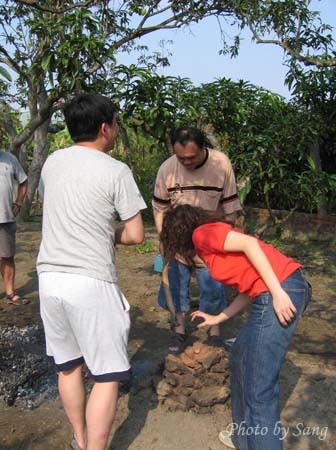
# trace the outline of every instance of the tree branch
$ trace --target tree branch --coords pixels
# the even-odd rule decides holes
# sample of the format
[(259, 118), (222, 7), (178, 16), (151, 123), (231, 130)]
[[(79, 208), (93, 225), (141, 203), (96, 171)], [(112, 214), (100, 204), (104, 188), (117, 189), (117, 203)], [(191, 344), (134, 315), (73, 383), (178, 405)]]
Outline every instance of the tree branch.
[(148, 19), (160, 14), (172, 8), (170, 7), (172, 6), (168, 5), (154, 12), (154, 9), (160, 4), (161, 0), (156, 0), (154, 4), (149, 8), (147, 12), (143, 17), (136, 28), (137, 29), (141, 29), (145, 23)]
[[(284, 50), (288, 54), (295, 59), (301, 62), (307, 66), (313, 65), (317, 67), (332, 67), (336, 66), (336, 58), (330, 58), (323, 56), (311, 56), (300, 53), (300, 51), (296, 51), (293, 47), (289, 45), (288, 40), (272, 39), (265, 39), (260, 36), (256, 30), (252, 23), (246, 15), (243, 15), (249, 28), (252, 33), (254, 41), (258, 44), (270, 44), (278, 46)], [(300, 30), (302, 26), (301, 20), (299, 20), (299, 24), (298, 31), (296, 34), (295, 40), (298, 41), (300, 36)]]
[(11, 69), (18, 74), (22, 75), (26, 80), (27, 78), (25, 74), (22, 70), (18, 63), (10, 56), (5, 48), (1, 45), (0, 46), (0, 54), (2, 54), (5, 56), (2, 58), (0, 58), (0, 62), (1, 62), (6, 65)]
[(43, 103), (37, 113), (26, 126), (19, 135), (16, 136), (12, 143), (13, 153), (17, 154), (21, 145), (25, 143), (32, 135), (36, 129), (48, 119), (51, 117), (54, 111), (53, 108), (54, 103), (59, 99), (61, 95), (55, 92), (55, 93), (50, 95)]
[(327, 58), (320, 56), (311, 57), (311, 56), (301, 54), (301, 53), (296, 51), (285, 41), (276, 40), (272, 39), (263, 39), (255, 35), (255, 42), (258, 44), (271, 44), (276, 45), (280, 47), (293, 58), (301, 62), (306, 66), (327, 67), (332, 67), (336, 66), (336, 58)]
[[(175, 14), (158, 24), (152, 26), (144, 27), (140, 27), (140, 23), (134, 30), (131, 30), (127, 35), (123, 37), (118, 40), (114, 41), (110, 48), (112, 47), (118, 49), (127, 43), (134, 40), (153, 32), (160, 30), (176, 29), (180, 28), (184, 25), (188, 25), (199, 20), (210, 16), (214, 14), (214, 11), (211, 10), (206, 13), (202, 12), (193, 15), (192, 19), (188, 16), (187, 16), (185, 11), (180, 12), (179, 14)], [(98, 63), (97, 63), (91, 67), (86, 71), (86, 75), (89, 76), (95, 73), (104, 63), (107, 59), (103, 59)], [(160, 12), (164, 11), (170, 8), (165, 8)], [(226, 15), (223, 11), (221, 15)], [(111, 34), (107, 34), (106, 38), (107, 37)], [(157, 4), (160, 2), (158, 0)], [(229, 12), (226, 14), (230, 14)], [(156, 15), (157, 13), (153, 14)]]
[(52, 8), (41, 5), (39, 1), (37, 0), (14, 0), (15, 2), (16, 3), (32, 7), (41, 11), (56, 14), (62, 14), (76, 8), (85, 8), (89, 6), (90, 6), (96, 2), (96, 0), (89, 0), (81, 2), (75, 3), (66, 7), (58, 8)]

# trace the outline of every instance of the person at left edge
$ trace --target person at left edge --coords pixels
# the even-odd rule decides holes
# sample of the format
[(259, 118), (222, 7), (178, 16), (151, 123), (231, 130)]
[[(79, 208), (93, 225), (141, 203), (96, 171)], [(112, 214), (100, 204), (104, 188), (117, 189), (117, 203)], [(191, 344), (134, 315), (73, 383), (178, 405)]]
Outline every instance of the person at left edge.
[[(16, 157), (12, 153), (0, 150), (0, 247), (1, 273), (4, 281), (5, 295), (4, 302), (8, 304), (12, 304), (17, 306), (29, 303), (29, 300), (18, 295), (15, 291), (15, 273), (16, 269), (14, 259), (16, 247), (15, 245), (16, 229), (17, 229), (16, 218), (19, 213), (27, 192), (27, 176)], [(15, 182), (18, 182), (17, 194), (14, 201)], [(0, 145), (2, 145), (3, 134), (0, 128)]]

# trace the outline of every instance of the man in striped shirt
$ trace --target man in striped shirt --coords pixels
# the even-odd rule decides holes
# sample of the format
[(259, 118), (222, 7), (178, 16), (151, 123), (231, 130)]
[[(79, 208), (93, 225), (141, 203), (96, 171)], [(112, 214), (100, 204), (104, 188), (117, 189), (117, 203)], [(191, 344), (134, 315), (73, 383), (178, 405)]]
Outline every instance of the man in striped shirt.
[[(193, 206), (198, 206), (211, 211), (222, 211), (224, 219), (231, 223), (235, 221), (237, 212), (242, 209), (238, 198), (235, 177), (229, 158), (223, 153), (206, 147), (206, 140), (204, 135), (200, 130), (190, 127), (183, 127), (172, 132), (171, 139), (175, 154), (166, 160), (159, 168), (156, 180), (152, 203), (155, 223), (158, 233), (161, 232), (163, 216), (165, 212), (170, 206), (180, 204), (189, 204)], [(170, 263), (169, 270), (169, 284), (176, 312), (176, 328), (169, 345), (169, 352), (178, 353), (183, 350), (186, 338), (185, 327), (185, 314), (190, 308), (189, 286), (192, 268), (177, 256), (176, 260)], [(200, 293), (200, 310), (209, 314), (218, 314), (226, 307), (226, 296), (224, 286), (212, 279), (202, 260), (197, 259), (195, 272)], [(207, 342), (211, 345), (221, 345), (219, 326), (214, 326), (209, 329)], [(158, 299), (159, 306), (167, 308), (163, 286), (161, 284)]]

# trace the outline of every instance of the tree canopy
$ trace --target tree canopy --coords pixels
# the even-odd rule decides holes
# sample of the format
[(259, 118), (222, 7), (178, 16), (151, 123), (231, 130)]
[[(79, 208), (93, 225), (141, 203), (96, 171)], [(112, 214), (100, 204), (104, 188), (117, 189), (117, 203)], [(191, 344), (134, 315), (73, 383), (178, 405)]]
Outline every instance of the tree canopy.
[[(29, 182), (28, 204), (35, 191), (40, 171), (48, 151), (47, 136), (51, 118), (75, 92), (90, 91), (105, 93), (111, 92), (111, 86), (117, 86), (120, 90), (126, 79), (116, 61), (117, 52), (132, 52), (137, 49), (141, 37), (154, 32), (184, 27), (210, 16), (215, 16), (222, 31), (222, 52), (237, 55), (239, 48), (239, 35), (231, 42), (227, 41), (225, 31), (232, 23), (241, 28), (247, 27), (252, 31), (254, 40), (259, 43), (269, 43), (280, 46), (290, 58), (308, 65), (334, 67), (336, 63), (333, 38), (329, 26), (322, 23), (317, 13), (311, 10), (309, 0), (191, 0), (145, 0), (8, 0), (0, 5), (1, 24), (0, 29), (0, 124), (6, 131), (10, 141), (11, 149), (25, 164), (28, 159), (27, 150), (29, 144), (33, 146), (29, 167)], [(17, 114), (13, 113), (13, 104), (29, 111), (27, 123), (21, 124)], [(139, 69), (132, 66), (133, 73)]]
[[(50, 117), (52, 113), (60, 107), (58, 100), (75, 91), (85, 90), (114, 76), (116, 53), (120, 51), (132, 51), (142, 36), (156, 31), (183, 27), (209, 16), (217, 16), (222, 32), (223, 52), (236, 55), (239, 49), (239, 35), (231, 45), (227, 42), (224, 31), (231, 24), (236, 23), (240, 28), (249, 27), (256, 43), (270, 43), (280, 46), (291, 57), (308, 65), (323, 66), (336, 66), (331, 27), (322, 23), (317, 12), (310, 10), (310, 0), (294, 0), (276, 1), (272, 0), (170, 1), (157, 0), (147, 1), (136, 0), (126, 1), (95, 0), (78, 1), (24, 0), (10, 0), (0, 7), (2, 26), (0, 49), (0, 74), (16, 86), (6, 93), (8, 102), (17, 101), (21, 107), (30, 106), (32, 98), (40, 94), (45, 100), (37, 106), (38, 114), (32, 114), (31, 121), (20, 135), (15, 137), (12, 150), (17, 153), (19, 146), (27, 140), (38, 126)], [(1, 125), (8, 127), (8, 120)], [(99, 85), (101, 92), (104, 86)]]

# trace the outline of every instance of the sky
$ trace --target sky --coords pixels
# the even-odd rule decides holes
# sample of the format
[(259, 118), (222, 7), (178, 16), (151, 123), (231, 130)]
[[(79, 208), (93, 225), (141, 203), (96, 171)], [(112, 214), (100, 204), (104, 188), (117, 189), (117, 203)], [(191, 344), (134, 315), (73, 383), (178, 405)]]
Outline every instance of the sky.
[[(159, 50), (158, 44), (161, 39), (172, 40), (173, 44), (167, 46), (167, 52), (173, 53), (169, 58), (171, 66), (159, 70), (159, 74), (190, 78), (195, 85), (211, 82), (218, 78), (224, 77), (236, 81), (241, 79), (279, 94), (289, 99), (290, 93), (284, 83), (287, 67), (283, 64), (284, 56), (283, 50), (274, 45), (262, 44), (256, 44), (251, 41), (251, 35), (249, 31), (244, 32), (238, 57), (231, 59), (229, 55), (218, 55), (221, 47), (220, 32), (216, 20), (212, 17), (192, 26), (191, 29), (166, 31), (153, 33), (142, 39), (139, 43), (149, 46), (151, 50), (155, 51)], [(312, 9), (320, 11), (322, 20), (335, 27), (334, 32), (336, 39), (336, 0), (312, 0)], [(229, 27), (224, 30), (231, 36), (236, 34)], [(131, 56), (126, 58), (127, 62), (134, 62)]]

